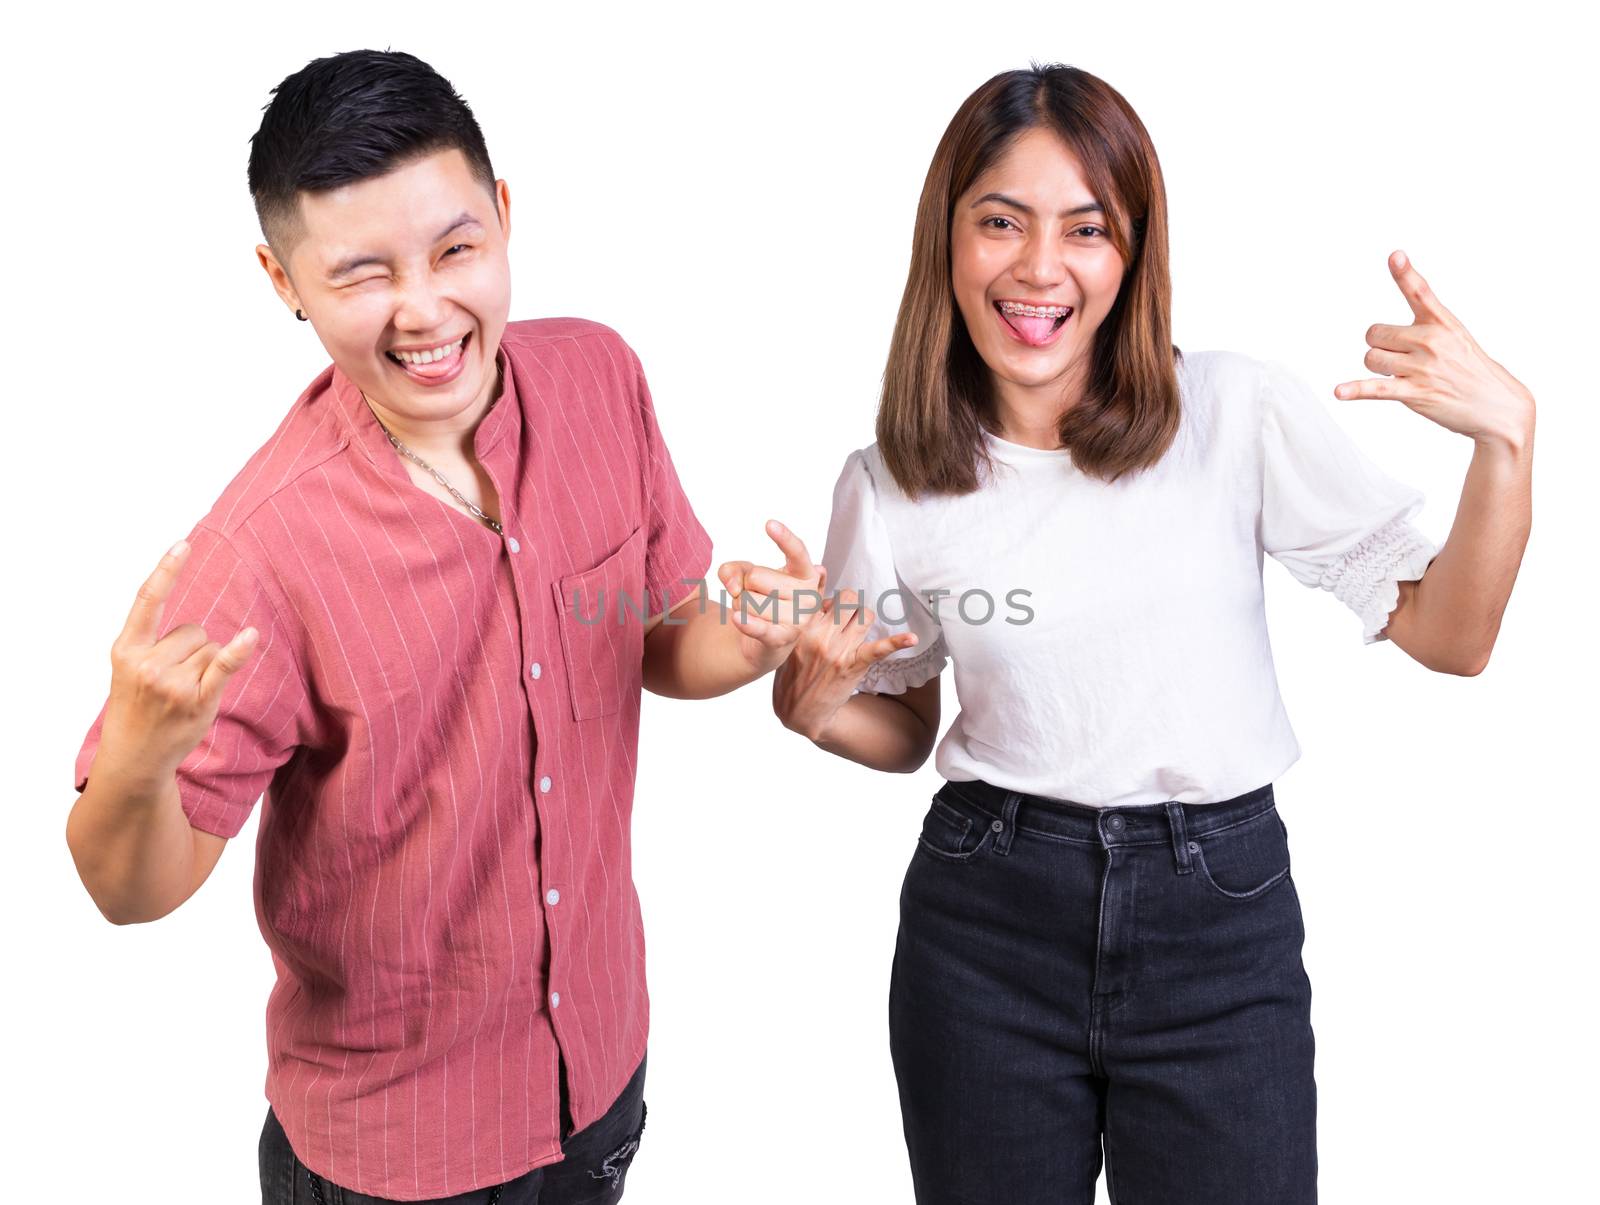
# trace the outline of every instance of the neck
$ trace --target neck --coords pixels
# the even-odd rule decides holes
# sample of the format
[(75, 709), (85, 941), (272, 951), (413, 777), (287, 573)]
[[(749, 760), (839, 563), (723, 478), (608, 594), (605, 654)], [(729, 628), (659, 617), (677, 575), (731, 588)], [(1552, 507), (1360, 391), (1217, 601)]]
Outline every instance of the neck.
[(997, 404), (997, 424), (999, 437), (1012, 443), (1045, 450), (1054, 450), (1060, 447), (1058, 417), (1049, 417), (1019, 412), (1003, 404)]
[(996, 432), (1002, 439), (1025, 446), (1047, 450), (1060, 449), (1059, 426), (1062, 416), (1082, 397), (1082, 388), (1075, 369), (1064, 382), (1059, 378), (1046, 386), (1022, 386), (993, 376), (993, 397)]
[(502, 393), (501, 372), (497, 361), (495, 371), (471, 403), (458, 413), (435, 419), (420, 419), (396, 413), (386, 405), (362, 393), (363, 398), (374, 415), (389, 432), (419, 456), (431, 463), (455, 458), (473, 460), (475, 433), (483, 418)]

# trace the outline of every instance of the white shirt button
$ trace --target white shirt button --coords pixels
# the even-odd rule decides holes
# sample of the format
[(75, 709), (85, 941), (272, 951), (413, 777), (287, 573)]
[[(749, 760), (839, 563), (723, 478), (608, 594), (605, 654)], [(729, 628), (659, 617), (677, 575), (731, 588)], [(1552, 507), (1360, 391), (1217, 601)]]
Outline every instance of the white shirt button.
[(531, 676), (535, 679), (539, 679), (542, 674), (542, 667), (540, 663), (534, 661), (530, 668)]
[(513, 537), (508, 536), (506, 539), (507, 546), (512, 553), (516, 553), (520, 551), (520, 543)]
[(547, 891), (546, 898), (548, 904), (553, 906), (559, 903), (560, 899), (560, 893), (558, 889), (552, 888)]
[(560, 996), (559, 992), (552, 992), (550, 998), (552, 1008), (559, 1007), (560, 1001)]
[(548, 793), (551, 788), (551, 778), (547, 775), (539, 779), (539, 785), (541, 792)]

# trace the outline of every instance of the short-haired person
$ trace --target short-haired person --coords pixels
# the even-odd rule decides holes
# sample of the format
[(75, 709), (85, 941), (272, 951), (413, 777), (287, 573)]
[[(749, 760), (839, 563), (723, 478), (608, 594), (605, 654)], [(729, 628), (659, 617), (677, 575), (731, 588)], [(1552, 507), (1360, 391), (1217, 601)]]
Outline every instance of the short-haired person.
[[(255, 911), (279, 976), (266, 1008), (268, 1110), (259, 1143), (263, 1202), (434, 1200), (554, 1205), (616, 1199), (641, 1133), (648, 1011), (641, 916), (631, 876), (630, 833), (641, 688), (684, 699), (720, 695), (771, 671), (799, 633), (770, 598), (744, 589), (741, 614), (704, 604), (711, 543), (680, 486), (637, 357), (608, 326), (567, 317), (508, 323), (510, 202), (470, 109), (430, 66), (406, 53), (362, 50), (316, 60), (280, 83), (252, 141), (248, 178), (266, 241), (256, 253), (290, 314), (308, 322), (332, 359), (199, 522), (148, 577), (113, 648), (110, 694), (79, 752), (68, 839), (80, 876), (102, 912), (117, 924), (161, 918), (197, 890), (264, 790), (254, 880)], [(821, 584), (798, 539), (774, 522), (789, 583)]]
[[(1122, 96), (1088, 72), (1056, 65), (998, 74), (965, 100), (938, 145), (916, 215), (911, 270), (892, 340), (874, 444), (848, 455), (822, 557), (832, 591), (861, 591), (863, 608), (824, 605), (776, 676), (774, 704), (784, 723), (833, 753), (883, 771), (909, 772), (925, 762), (939, 732), (940, 672), (951, 662), (962, 710), (936, 749), (941, 777), (904, 881), (889, 1004), (891, 1046), (918, 1205), (1091, 1205), (1103, 1159), (1110, 1200), (1148, 1205), (1298, 1205), (1316, 1199), (1315, 1083), (1301, 912), (1272, 784), (1300, 755), (1276, 685), (1263, 604), (1263, 554), (1356, 612), (1367, 644), (1387, 638), (1434, 672), (1476, 675), (1488, 660), (1528, 534), (1535, 399), (1478, 345), (1400, 254), (1389, 268), (1416, 321), (1368, 328), (1365, 366), (1382, 377), (1339, 386), (1340, 398), (1395, 399), (1475, 445), (1454, 524), (1442, 550), (1410, 525), (1424, 499), (1368, 462), (1305, 383), (1280, 364), (1231, 351), (1180, 352), (1171, 342), (1166, 203), (1158, 160), (1143, 124)], [(1390, 842), (1393, 825), (1356, 799), (1347, 816)]]

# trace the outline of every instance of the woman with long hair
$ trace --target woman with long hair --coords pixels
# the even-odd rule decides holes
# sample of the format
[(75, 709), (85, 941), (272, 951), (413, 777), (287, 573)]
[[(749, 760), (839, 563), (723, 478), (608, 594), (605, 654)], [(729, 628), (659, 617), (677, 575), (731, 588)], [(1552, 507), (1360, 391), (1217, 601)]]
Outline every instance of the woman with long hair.
[[(1389, 267), (1416, 320), (1367, 330), (1369, 380), (1340, 385), (1337, 396), (1392, 399), (1475, 442), (1458, 516), (1442, 549), (1412, 526), (1423, 495), (1382, 473), (1357, 450), (1310, 388), (1278, 362), (1229, 351), (1182, 352), (1172, 344), (1166, 207), (1159, 162), (1142, 122), (1121, 95), (1088, 72), (1056, 64), (996, 75), (966, 100), (943, 135), (926, 178), (872, 446), (851, 453), (836, 486), (822, 569), (829, 597), (777, 674), (773, 704), (784, 724), (833, 753), (883, 771), (910, 772), (924, 763), (938, 736), (940, 671), (953, 662), (960, 713), (936, 749), (940, 777), (904, 882), (890, 993), (891, 1048), (918, 1203), (1091, 1202), (1103, 1160), (1112, 1201), (1291, 1205), (1316, 1199), (1316, 1096), (1302, 917), (1272, 784), (1300, 755), (1276, 683), (1263, 606), (1262, 554), (1276, 558), (1304, 585), (1326, 589), (1360, 616), (1365, 643), (1389, 639), (1430, 670), (1471, 676), (1486, 664), (1527, 537), (1534, 398), (1485, 353), (1398, 252)], [(756, 570), (743, 585), (780, 594), (797, 583)]]

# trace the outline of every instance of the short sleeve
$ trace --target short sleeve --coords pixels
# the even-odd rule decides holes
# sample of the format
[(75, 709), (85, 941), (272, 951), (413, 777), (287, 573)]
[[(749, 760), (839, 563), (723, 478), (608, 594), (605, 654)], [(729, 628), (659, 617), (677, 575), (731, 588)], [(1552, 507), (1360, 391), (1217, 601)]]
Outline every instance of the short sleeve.
[[(176, 770), (181, 805), (193, 827), (224, 837), (235, 837), (275, 774), (313, 730), (309, 702), (296, 652), (297, 638), (280, 620), (270, 596), (227, 538), (202, 522), (188, 536), (191, 549), (170, 594), (161, 619), (162, 636), (184, 623), (200, 623), (209, 639), (225, 644), (246, 627), (256, 627), (259, 636), (252, 657), (224, 687), (215, 724)], [(75, 758), (75, 789), (84, 791), (100, 744), (107, 707), (104, 702)]]
[(1399, 582), (1419, 580), (1439, 549), (1411, 523), (1425, 504), (1422, 493), (1386, 475), (1364, 456), (1308, 385), (1279, 362), (1262, 361), (1260, 381), (1262, 412), (1262, 505), (1259, 533), (1262, 547), (1304, 585), (1328, 590), (1362, 619), (1364, 644), (1387, 639), (1385, 628), (1399, 598)]
[(698, 519), (682, 487), (657, 419), (651, 393), (638, 357), (628, 348), (641, 430), (647, 539), (645, 559), (645, 586), (652, 615), (694, 594), (709, 573), (713, 542)]
[(900, 694), (937, 676), (947, 664), (948, 654), (942, 627), (929, 605), (902, 581), (895, 568), (888, 530), (877, 504), (876, 488), (862, 451), (852, 452), (834, 488), (832, 512), (822, 562), (827, 570), (826, 595), (833, 596), (838, 590), (858, 591), (876, 618), (865, 638), (870, 641), (911, 630), (919, 637), (916, 645), (894, 652), (871, 667), (857, 685), (856, 692)]

